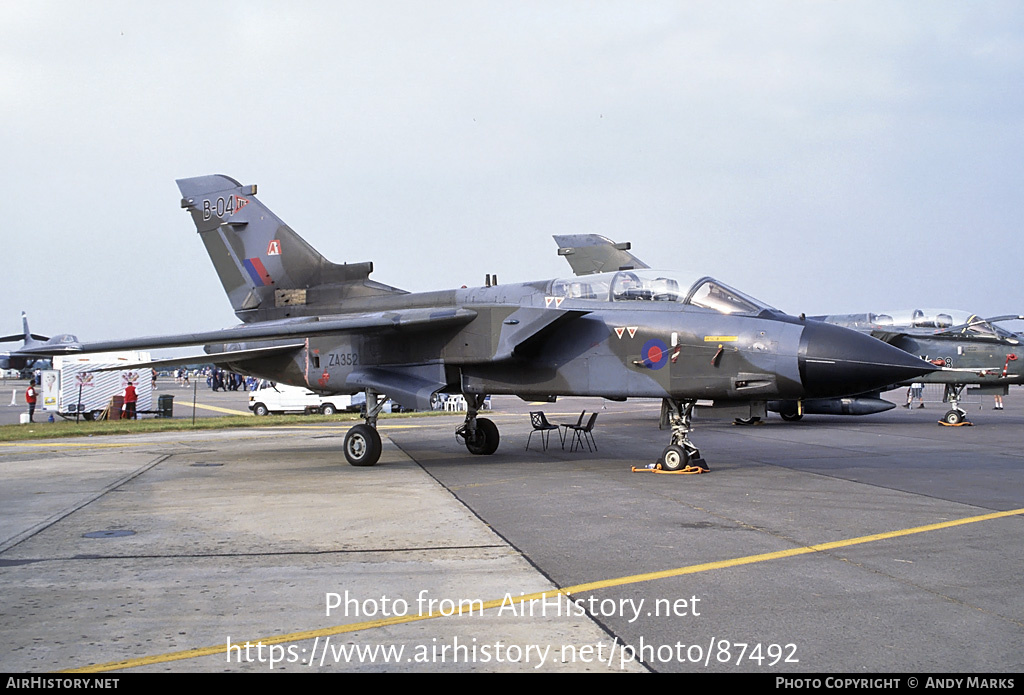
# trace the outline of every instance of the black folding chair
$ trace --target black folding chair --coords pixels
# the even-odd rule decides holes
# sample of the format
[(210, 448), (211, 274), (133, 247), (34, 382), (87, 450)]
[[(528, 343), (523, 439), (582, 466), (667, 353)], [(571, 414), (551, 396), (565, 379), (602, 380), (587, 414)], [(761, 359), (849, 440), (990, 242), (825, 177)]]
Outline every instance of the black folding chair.
[(564, 450), (564, 442), (569, 433), (570, 429), (578, 428), (582, 426), (586, 411), (584, 409), (580, 414), (576, 423), (575, 424), (567, 423), (561, 423), (559, 426), (564, 429), (560, 434), (562, 441), (562, 446)]
[(598, 414), (596, 412), (591, 414), (586, 426), (574, 425), (567, 426), (573, 431), (572, 435), (573, 439), (571, 447), (571, 451), (575, 451), (578, 445), (581, 448), (584, 441), (586, 441), (589, 450), (592, 452), (597, 450), (597, 446), (592, 433)]
[[(550, 432), (552, 430), (559, 430), (559, 425), (553, 424), (548, 421), (544, 412), (540, 411), (532, 411), (530, 414), (532, 427), (526, 447), (528, 451), (532, 434), (539, 431), (541, 434), (541, 438), (544, 450), (547, 449)], [(564, 449), (564, 440), (560, 431), (560, 439), (563, 443)]]

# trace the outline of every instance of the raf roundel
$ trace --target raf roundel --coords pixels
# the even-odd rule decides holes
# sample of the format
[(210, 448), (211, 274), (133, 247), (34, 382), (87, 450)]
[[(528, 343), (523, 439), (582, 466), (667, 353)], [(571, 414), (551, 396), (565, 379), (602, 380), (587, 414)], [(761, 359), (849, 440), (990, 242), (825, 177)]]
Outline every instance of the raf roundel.
[(657, 370), (663, 367), (668, 360), (669, 355), (669, 351), (666, 343), (659, 339), (655, 338), (647, 341), (643, 346), (641, 354), (642, 361), (646, 367)]

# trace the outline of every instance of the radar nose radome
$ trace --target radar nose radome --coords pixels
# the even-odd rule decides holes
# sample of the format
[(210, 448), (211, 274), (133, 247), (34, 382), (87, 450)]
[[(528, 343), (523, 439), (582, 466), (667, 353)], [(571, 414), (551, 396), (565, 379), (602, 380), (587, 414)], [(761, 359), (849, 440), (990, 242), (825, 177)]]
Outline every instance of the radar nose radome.
[(834, 325), (809, 320), (805, 322), (800, 342), (798, 362), (801, 379), (806, 397), (832, 397), (852, 395), (873, 391), (937, 370), (934, 365), (868, 335)]

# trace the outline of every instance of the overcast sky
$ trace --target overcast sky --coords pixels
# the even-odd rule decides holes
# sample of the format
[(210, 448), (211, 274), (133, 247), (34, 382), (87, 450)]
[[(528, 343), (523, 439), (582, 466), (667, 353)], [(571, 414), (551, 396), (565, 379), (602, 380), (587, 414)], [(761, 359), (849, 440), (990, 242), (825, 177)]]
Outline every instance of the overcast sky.
[(793, 314), (946, 306), (989, 315), (1024, 312), (1021, 278), (1024, 111), (1024, 5), (1019, 2), (640, 2), (445, 2), (0, 2), (0, 187), (6, 295), (0, 333), (18, 332), (20, 311), (28, 311), (33, 331), (101, 339), (213, 329), (237, 322), (177, 191), (174, 179), (219, 172), (259, 186), (259, 198), (332, 261), (375, 261), (374, 279), (415, 292), (482, 283), (486, 272), (512, 282), (570, 274), (550, 235), (593, 232), (633, 243), (633, 252), (653, 266), (703, 271)]

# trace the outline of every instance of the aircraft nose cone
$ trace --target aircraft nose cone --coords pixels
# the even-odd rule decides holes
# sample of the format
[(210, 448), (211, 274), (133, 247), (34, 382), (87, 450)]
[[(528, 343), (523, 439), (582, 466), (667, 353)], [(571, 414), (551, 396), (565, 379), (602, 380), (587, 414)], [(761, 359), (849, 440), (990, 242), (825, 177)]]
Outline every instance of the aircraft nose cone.
[(798, 360), (801, 379), (806, 395), (810, 397), (831, 397), (857, 394), (880, 389), (936, 370), (936, 367), (912, 355), (870, 336), (848, 329), (816, 321), (806, 321), (801, 338)]

